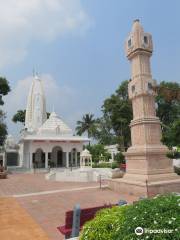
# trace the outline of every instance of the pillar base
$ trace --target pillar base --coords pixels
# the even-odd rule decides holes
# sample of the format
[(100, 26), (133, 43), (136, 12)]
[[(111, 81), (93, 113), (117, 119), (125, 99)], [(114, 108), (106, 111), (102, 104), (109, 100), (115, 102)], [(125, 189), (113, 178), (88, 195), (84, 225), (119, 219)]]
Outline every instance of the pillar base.
[(129, 179), (125, 178), (114, 179), (108, 180), (108, 182), (109, 188), (119, 193), (132, 195), (140, 197), (144, 196), (145, 197), (152, 197), (158, 194), (164, 194), (173, 192), (177, 192), (180, 193), (180, 178), (177, 174), (175, 178), (174, 176), (174, 179), (168, 180), (168, 178), (165, 180), (161, 180), (152, 182), (140, 181), (133, 181)]

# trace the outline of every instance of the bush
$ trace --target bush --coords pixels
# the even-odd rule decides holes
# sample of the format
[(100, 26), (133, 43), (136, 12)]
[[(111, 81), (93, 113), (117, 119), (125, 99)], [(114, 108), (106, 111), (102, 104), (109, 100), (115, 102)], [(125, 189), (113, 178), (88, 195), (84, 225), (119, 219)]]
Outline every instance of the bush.
[(92, 166), (94, 168), (110, 168), (114, 169), (119, 167), (118, 163), (115, 162), (111, 163), (107, 163), (103, 162), (105, 163), (93, 163)]
[(122, 164), (126, 163), (125, 158), (125, 156), (121, 153), (123, 152), (120, 152), (116, 154), (115, 157), (115, 161), (119, 163), (124, 163)]
[(174, 165), (174, 170), (176, 174), (180, 175), (180, 168), (179, 168), (175, 166)]
[(105, 148), (105, 146), (101, 144), (93, 144), (95, 145), (91, 145), (87, 146), (87, 148), (90, 152), (92, 156), (92, 161), (96, 163), (100, 161), (101, 160), (107, 161), (111, 158), (111, 154), (109, 153), (108, 152)]
[(171, 152), (167, 153), (167, 157), (171, 159), (179, 159), (180, 157), (180, 152), (176, 151), (169, 151)]
[[(95, 218), (84, 225), (82, 232), (80, 236), (80, 240), (131, 240), (143, 239), (156, 240), (164, 240), (168, 239), (179, 240), (180, 222), (180, 196), (173, 194), (168, 195), (157, 196), (152, 199), (145, 199), (140, 201), (133, 205), (124, 206), (118, 207), (114, 207), (111, 209), (105, 209), (98, 212)], [(145, 228), (151, 230), (155, 230), (164, 229), (173, 230), (173, 233), (148, 233), (144, 232), (141, 236), (137, 236), (134, 231), (138, 227)]]

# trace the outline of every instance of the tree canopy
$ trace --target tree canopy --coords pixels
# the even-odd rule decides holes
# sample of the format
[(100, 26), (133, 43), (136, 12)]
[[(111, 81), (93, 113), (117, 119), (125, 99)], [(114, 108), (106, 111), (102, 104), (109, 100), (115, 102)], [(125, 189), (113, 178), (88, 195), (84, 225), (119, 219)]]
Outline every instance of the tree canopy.
[(158, 96), (156, 97), (157, 109), (157, 115), (160, 119), (162, 123), (166, 126), (168, 126), (176, 120), (180, 118), (180, 99), (177, 98), (174, 94), (179, 91), (180, 93), (180, 84), (179, 84), (175, 82), (164, 82), (164, 81), (159, 84)]
[(0, 77), (0, 105), (3, 105), (4, 103), (3, 99), (1, 98), (6, 95), (10, 92), (10, 89), (11, 91), (9, 83), (6, 78), (2, 77)]
[(108, 153), (108, 152), (104, 147), (104, 145), (100, 144), (96, 144), (87, 146), (87, 148), (90, 152), (92, 156), (92, 161), (96, 163), (97, 162), (99, 162), (99, 160), (106, 161), (108, 161), (111, 157), (110, 153)]
[[(2, 77), (0, 77), (0, 105), (4, 105), (3, 96), (7, 95), (10, 91), (11, 90), (10, 87), (9, 83), (6, 78)], [(8, 133), (7, 131), (7, 127), (5, 123), (5, 117), (6, 117), (4, 112), (1, 109), (0, 112), (0, 145), (3, 145), (4, 142), (7, 134)]]
[[(81, 134), (89, 129), (89, 136), (95, 138), (101, 144), (107, 145), (114, 144), (118, 143), (121, 150), (126, 150), (131, 143), (131, 139), (130, 130), (129, 124), (133, 117), (132, 109), (132, 105), (128, 97), (128, 80), (122, 82), (116, 91), (111, 96), (104, 100), (102, 108), (102, 117), (94, 120), (94, 115), (90, 114), (84, 116), (82, 121), (78, 121), (77, 131)], [(180, 127), (180, 96), (180, 84), (173, 82), (168, 82), (162, 81), (156, 88), (158, 94), (156, 98), (157, 109), (157, 116), (159, 117), (162, 124), (162, 134), (163, 132), (162, 140), (168, 147), (180, 145), (180, 135), (179, 131)], [(93, 122), (89, 124), (89, 120), (93, 118)]]
[(105, 100), (103, 105), (102, 107), (103, 117), (104, 119), (108, 119), (111, 124), (112, 132), (113, 130), (115, 138), (117, 142), (118, 143), (119, 143), (121, 147), (126, 149), (130, 144), (131, 140), (130, 139), (130, 130), (129, 126), (130, 122), (132, 119), (132, 107), (131, 103), (128, 98), (128, 81), (123, 81), (113, 95)]
[(16, 123), (19, 122), (23, 123), (24, 125), (25, 121), (25, 118), (26, 110), (18, 110), (16, 114), (13, 116), (12, 121)]
[(159, 84), (158, 92), (158, 96), (156, 97), (157, 109), (157, 115), (162, 123), (162, 134), (163, 132), (162, 140), (166, 145), (170, 147), (180, 145), (180, 115), (180, 97), (179, 99), (178, 95), (180, 92), (180, 84), (179, 84), (175, 82), (164, 82), (164, 81)]
[[(25, 120), (26, 110), (18, 110), (14, 115), (12, 119), (13, 122), (15, 123), (19, 122), (25, 124)], [(49, 118), (50, 114), (51, 113), (47, 112), (47, 118)]]
[(77, 134), (81, 136), (83, 133), (87, 132), (88, 136), (88, 138), (91, 137), (95, 136), (96, 132), (96, 125), (97, 121), (98, 120), (94, 119), (94, 115), (92, 114), (85, 114), (82, 118), (82, 120), (81, 121), (77, 121), (77, 125), (76, 130)]

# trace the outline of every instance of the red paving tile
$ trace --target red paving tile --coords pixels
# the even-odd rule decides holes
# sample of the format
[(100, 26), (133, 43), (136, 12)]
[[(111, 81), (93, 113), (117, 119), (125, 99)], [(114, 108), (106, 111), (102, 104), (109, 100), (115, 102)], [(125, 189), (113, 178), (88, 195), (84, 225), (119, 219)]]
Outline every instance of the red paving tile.
[(119, 195), (119, 194), (108, 189), (90, 189), (75, 191), (73, 191), (73, 188), (91, 186), (98, 186), (98, 183), (76, 183), (54, 182), (48, 181), (44, 179), (44, 174), (14, 174), (9, 176), (9, 179), (0, 181), (0, 195), (4, 195), (19, 194), (35, 192), (51, 190), (64, 189), (72, 189), (72, 191), (62, 192), (58, 193), (54, 193), (43, 195), (29, 196), (17, 198), (17, 200), (21, 205), (32, 217), (46, 232), (51, 240), (60, 240), (65, 238), (58, 232), (57, 227), (59, 225), (63, 225), (65, 218), (65, 211), (73, 209), (74, 205), (78, 203), (80, 204), (82, 208), (95, 206), (102, 205), (110, 203), (117, 203), (119, 199), (124, 199), (130, 202), (136, 199), (131, 196)]
[(80, 187), (91, 186), (95, 186), (98, 184), (96, 183), (79, 183), (71, 182), (73, 183), (50, 181), (45, 179), (45, 174), (41, 173), (31, 174), (32, 173), (27, 173), (25, 174), (12, 174), (8, 175), (8, 179), (1, 179), (0, 184), (0, 196), (14, 195), (17, 194), (24, 194), (38, 192), (52, 190), (63, 189)]

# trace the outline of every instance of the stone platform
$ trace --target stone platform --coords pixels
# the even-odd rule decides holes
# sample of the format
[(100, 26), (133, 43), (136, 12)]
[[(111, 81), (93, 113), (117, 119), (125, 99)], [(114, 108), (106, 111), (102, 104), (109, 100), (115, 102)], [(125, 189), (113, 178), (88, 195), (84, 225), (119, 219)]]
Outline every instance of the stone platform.
[(176, 192), (180, 193), (180, 177), (176, 176), (178, 177), (171, 180), (167, 179), (162, 181), (149, 182), (149, 183), (146, 181), (131, 181), (123, 178), (119, 179), (112, 179), (108, 180), (108, 185), (110, 188), (110, 189), (115, 191), (119, 193), (127, 194), (136, 196), (140, 197), (141, 196), (148, 197), (152, 197), (158, 194), (163, 194), (172, 192)]
[(71, 172), (71, 169), (56, 169), (52, 170), (47, 174), (46, 175), (46, 179), (49, 180), (65, 182), (99, 182), (100, 180), (100, 176), (104, 179), (114, 178), (121, 177), (124, 175), (124, 172), (120, 171), (119, 169), (103, 168), (98, 168), (84, 167), (80, 167), (82, 168), (73, 169)]

